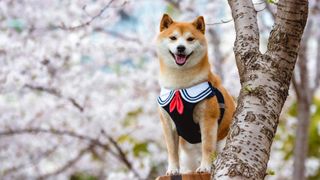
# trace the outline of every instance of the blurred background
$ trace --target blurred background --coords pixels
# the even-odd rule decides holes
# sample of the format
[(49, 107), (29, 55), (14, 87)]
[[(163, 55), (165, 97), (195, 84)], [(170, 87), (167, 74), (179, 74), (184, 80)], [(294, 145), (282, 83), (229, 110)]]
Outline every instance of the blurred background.
[[(64, 0), (0, 0), (0, 179), (72, 179), (76, 180), (115, 179), (152, 179), (164, 173), (166, 168), (166, 150), (158, 117), (156, 99), (160, 89), (157, 82), (158, 64), (155, 49), (155, 39), (159, 29), (159, 22), (163, 13), (168, 13), (176, 20), (191, 21), (199, 15), (204, 15), (206, 23), (206, 35), (209, 45), (209, 55), (213, 71), (221, 77), (224, 85), (236, 99), (240, 89), (240, 85), (233, 52), (233, 43), (236, 37), (229, 5), (223, 0)], [(267, 179), (291, 179), (295, 156), (306, 156), (306, 176), (310, 179), (320, 179), (320, 96), (319, 92), (320, 68), (320, 6), (318, 0), (310, 0), (310, 9), (309, 18), (296, 67), (290, 94), (283, 110), (269, 162)], [(254, 1), (259, 18), (261, 53), (266, 51), (268, 36), (273, 25), (276, 2)], [(300, 139), (297, 148), (303, 149), (302, 154), (294, 153), (296, 139)]]

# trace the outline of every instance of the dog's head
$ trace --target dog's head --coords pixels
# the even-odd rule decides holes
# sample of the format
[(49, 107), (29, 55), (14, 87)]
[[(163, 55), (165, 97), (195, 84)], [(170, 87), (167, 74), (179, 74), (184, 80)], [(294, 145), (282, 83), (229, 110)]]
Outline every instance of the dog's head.
[(160, 33), (157, 39), (157, 52), (160, 59), (167, 66), (174, 68), (189, 68), (194, 66), (201, 62), (207, 51), (207, 43), (204, 35), (205, 33), (205, 24), (204, 19), (201, 15), (192, 22), (176, 22), (171, 19), (169, 15), (164, 14), (161, 21), (160, 26)]

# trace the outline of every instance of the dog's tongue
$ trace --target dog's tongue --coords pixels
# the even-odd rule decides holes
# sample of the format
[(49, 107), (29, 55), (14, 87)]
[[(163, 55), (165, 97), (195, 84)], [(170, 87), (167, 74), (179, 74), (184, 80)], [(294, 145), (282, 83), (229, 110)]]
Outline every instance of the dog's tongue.
[(184, 64), (186, 61), (187, 57), (184, 55), (175, 55), (175, 59), (177, 64)]

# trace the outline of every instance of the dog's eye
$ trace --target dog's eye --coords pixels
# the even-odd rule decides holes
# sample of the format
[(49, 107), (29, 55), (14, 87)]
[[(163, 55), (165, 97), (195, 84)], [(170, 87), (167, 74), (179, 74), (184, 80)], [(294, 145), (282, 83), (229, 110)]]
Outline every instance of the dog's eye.
[(170, 38), (171, 40), (175, 40), (178, 39), (174, 36), (171, 36)]
[(194, 38), (193, 37), (189, 37), (188, 39), (187, 37), (187, 41), (191, 41), (190, 42), (194, 40)]

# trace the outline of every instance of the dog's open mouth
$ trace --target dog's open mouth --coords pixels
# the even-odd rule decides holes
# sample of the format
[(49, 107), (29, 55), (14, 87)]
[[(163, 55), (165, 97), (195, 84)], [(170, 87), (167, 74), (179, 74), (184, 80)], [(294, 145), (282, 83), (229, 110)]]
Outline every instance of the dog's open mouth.
[(189, 57), (191, 56), (193, 52), (192, 51), (189, 55), (183, 54), (173, 54), (169, 49), (170, 54), (172, 55), (175, 60), (176, 64), (180, 66), (184, 65)]

